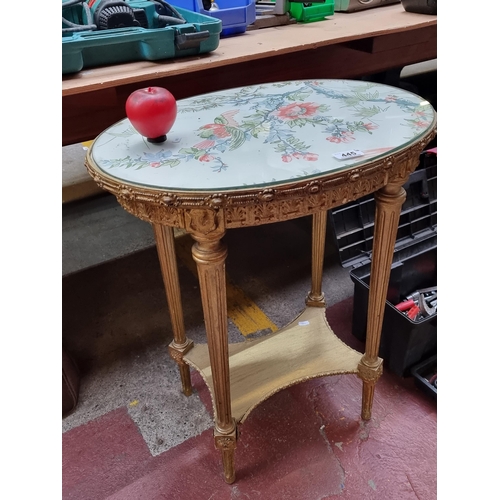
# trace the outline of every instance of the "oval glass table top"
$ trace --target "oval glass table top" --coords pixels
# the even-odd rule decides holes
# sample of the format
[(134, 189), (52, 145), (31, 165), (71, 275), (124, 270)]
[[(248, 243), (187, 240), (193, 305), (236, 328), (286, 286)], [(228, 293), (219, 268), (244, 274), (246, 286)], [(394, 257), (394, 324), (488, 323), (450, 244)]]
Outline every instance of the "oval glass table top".
[(349, 80), (309, 80), (254, 85), (210, 93), (178, 101), (177, 118), (164, 143), (152, 144), (135, 130), (127, 118), (104, 130), (91, 145), (90, 158), (94, 166), (103, 173), (125, 183), (152, 188), (186, 191), (234, 190), (282, 184), (356, 167), (396, 152), (416, 142), (435, 126), (436, 114), (431, 105), (421, 97), (404, 90), (381, 84)]

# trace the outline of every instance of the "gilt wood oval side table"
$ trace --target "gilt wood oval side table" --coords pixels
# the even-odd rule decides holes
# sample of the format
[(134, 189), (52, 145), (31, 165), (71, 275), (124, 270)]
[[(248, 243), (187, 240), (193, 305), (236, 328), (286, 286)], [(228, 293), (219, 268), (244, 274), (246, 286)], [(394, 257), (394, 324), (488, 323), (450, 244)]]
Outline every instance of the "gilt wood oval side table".
[[(419, 163), (419, 155), (436, 133), (436, 115), (431, 105), (421, 97), (398, 88), (366, 82), (343, 80), (310, 80), (255, 85), (202, 95), (178, 101), (178, 117), (165, 142), (154, 145), (137, 133), (126, 118), (101, 133), (88, 150), (86, 168), (100, 187), (114, 194), (125, 210), (153, 225), (174, 335), (168, 350), (178, 364), (184, 393), (191, 394), (190, 367), (199, 370), (210, 390), (213, 402), (215, 446), (221, 450), (225, 480), (231, 484), (235, 479), (234, 455), (237, 441), (237, 427), (254, 407), (281, 389), (311, 378), (350, 373), (362, 378), (361, 418), (370, 419), (375, 384), (382, 372), (382, 360), (378, 355), (385, 302), (400, 212), (406, 195), (402, 186)], [(228, 229), (279, 222), (312, 214), (312, 277), (303, 312), (280, 331), (255, 340), (228, 345), (225, 276), (226, 247), (222, 239)], [(375, 192), (376, 211), (365, 353), (359, 353), (338, 340), (326, 321), (322, 277), (327, 210)], [(172, 228), (182, 228), (194, 238), (192, 253), (197, 265), (208, 344), (194, 345), (185, 334)]]

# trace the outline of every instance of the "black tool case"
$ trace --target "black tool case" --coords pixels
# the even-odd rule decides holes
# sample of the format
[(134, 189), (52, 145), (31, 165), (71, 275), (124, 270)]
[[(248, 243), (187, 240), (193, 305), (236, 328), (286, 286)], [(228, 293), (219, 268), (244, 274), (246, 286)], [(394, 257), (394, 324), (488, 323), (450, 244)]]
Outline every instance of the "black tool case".
[[(384, 366), (401, 377), (409, 376), (410, 367), (437, 353), (437, 313), (414, 322), (393, 306), (417, 290), (437, 285), (437, 154), (428, 150), (421, 155), (419, 165), (404, 186), (407, 192), (407, 198), (402, 208), (392, 266), (383, 322), (379, 355), (384, 359)], [(358, 340), (365, 341), (366, 332), (375, 210), (374, 195), (369, 195), (329, 212), (329, 221), (333, 228), (339, 258), (343, 267), (353, 267), (349, 275), (354, 283), (354, 299), (352, 333)]]

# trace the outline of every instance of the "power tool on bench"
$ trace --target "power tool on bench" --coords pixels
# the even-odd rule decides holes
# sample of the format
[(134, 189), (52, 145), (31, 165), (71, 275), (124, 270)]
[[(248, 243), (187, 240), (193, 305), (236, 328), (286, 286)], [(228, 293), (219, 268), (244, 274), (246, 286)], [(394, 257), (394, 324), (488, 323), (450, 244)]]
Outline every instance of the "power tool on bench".
[[(68, 32), (86, 30), (103, 30), (128, 27), (157, 28), (173, 25), (185, 24), (187, 22), (178, 11), (164, 0), (69, 0), (63, 2), (63, 32)], [(81, 10), (78, 15), (68, 9), (79, 7)], [(81, 23), (76, 22), (75, 17), (81, 18)]]

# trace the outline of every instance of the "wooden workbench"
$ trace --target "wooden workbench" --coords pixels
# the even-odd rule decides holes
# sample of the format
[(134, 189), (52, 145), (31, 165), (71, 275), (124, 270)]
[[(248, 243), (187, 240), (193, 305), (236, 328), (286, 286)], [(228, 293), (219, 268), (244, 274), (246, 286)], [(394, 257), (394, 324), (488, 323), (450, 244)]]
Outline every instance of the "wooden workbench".
[(67, 75), (62, 77), (62, 146), (93, 139), (104, 129), (125, 116), (125, 101), (131, 92), (144, 86), (155, 85), (166, 87), (179, 99), (206, 92), (244, 85), (282, 80), (313, 78), (355, 78), (437, 58), (437, 16), (409, 13), (400, 4), (396, 4), (353, 13), (336, 13), (323, 21), (307, 24), (298, 24), (248, 31), (238, 36), (223, 38), (215, 51), (195, 57), (172, 59), (154, 62), (143, 61), (84, 70), (74, 75)]

